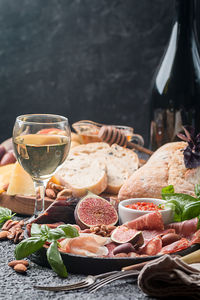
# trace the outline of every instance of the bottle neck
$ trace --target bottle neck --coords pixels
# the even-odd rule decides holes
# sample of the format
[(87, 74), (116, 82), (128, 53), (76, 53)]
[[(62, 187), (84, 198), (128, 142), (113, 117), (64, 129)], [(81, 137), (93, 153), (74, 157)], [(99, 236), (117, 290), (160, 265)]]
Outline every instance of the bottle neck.
[(187, 26), (191, 24), (191, 18), (193, 15), (194, 5), (193, 0), (175, 0), (175, 8), (176, 14), (175, 19), (178, 23), (179, 24), (183, 26)]
[(193, 26), (194, 16), (194, 0), (175, 0), (175, 13), (176, 11), (175, 18), (175, 24), (176, 22), (178, 26), (178, 30), (179, 40), (183, 38), (184, 40), (184, 44), (186, 41), (186, 39), (190, 40), (191, 31)]

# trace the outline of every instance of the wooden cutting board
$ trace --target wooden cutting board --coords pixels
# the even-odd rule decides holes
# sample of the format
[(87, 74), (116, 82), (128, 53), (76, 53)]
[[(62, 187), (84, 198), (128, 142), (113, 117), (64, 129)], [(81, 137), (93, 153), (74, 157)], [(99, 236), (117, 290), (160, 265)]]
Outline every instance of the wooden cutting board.
[[(0, 206), (8, 208), (13, 212), (25, 215), (33, 215), (35, 203), (35, 197), (30, 197), (19, 195), (11, 196), (6, 193), (2, 193), (1, 195), (0, 193)], [(45, 198), (45, 209), (51, 204), (55, 201), (49, 198)], [(40, 200), (40, 202), (39, 205), (41, 202)]]
[[(0, 194), (0, 206), (8, 208), (14, 213), (22, 214), (23, 215), (33, 215), (35, 203), (35, 197), (29, 197), (21, 195), (17, 195), (13, 196), (7, 195), (6, 191), (5, 193)], [(113, 198), (112, 202), (113, 205), (117, 207), (117, 203), (118, 203), (117, 199), (117, 195), (114, 195), (102, 193), (100, 196), (109, 198)], [(45, 209), (55, 201), (55, 200), (45, 197)], [(115, 199), (116, 203), (116, 204), (113, 202)], [(39, 206), (41, 202), (42, 201), (40, 201)]]

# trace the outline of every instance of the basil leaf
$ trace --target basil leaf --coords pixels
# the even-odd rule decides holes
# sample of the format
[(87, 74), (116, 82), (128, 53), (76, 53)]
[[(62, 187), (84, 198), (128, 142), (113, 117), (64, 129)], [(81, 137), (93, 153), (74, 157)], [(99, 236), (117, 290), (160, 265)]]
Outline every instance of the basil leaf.
[(54, 228), (56, 229), (51, 229), (48, 234), (48, 242), (55, 241), (62, 238), (66, 238), (66, 236), (63, 230), (62, 230), (58, 228)]
[(174, 222), (178, 222), (182, 221), (182, 214), (183, 208), (178, 201), (174, 200), (170, 200), (165, 203), (167, 204), (164, 204), (164, 207), (167, 208), (171, 208), (173, 212), (174, 212), (173, 217)]
[(185, 205), (184, 210), (183, 208), (182, 218), (183, 222), (184, 220), (188, 220), (196, 217), (200, 215), (200, 201), (198, 201)]
[(200, 184), (195, 184), (195, 194), (197, 198), (200, 198)]
[(37, 236), (41, 236), (41, 226), (35, 223), (34, 222), (31, 226), (31, 235), (32, 237)]
[(199, 230), (200, 228), (200, 214), (198, 217), (197, 230)]
[(185, 205), (190, 203), (192, 202), (196, 202), (197, 200), (197, 199), (189, 195), (180, 193), (167, 193), (162, 195), (162, 198), (167, 201), (171, 200), (175, 200), (179, 202), (181, 204), (179, 205), (185, 206)]
[(163, 194), (161, 195), (168, 193), (174, 193), (174, 189), (173, 185), (168, 185), (170, 186), (167, 186), (163, 188), (162, 189), (161, 193)]
[(53, 270), (54, 271), (61, 277), (67, 277), (68, 275), (66, 268), (63, 262), (57, 246), (57, 242), (55, 241), (53, 241), (49, 247), (47, 251), (47, 258), (50, 265)]
[(42, 224), (41, 227), (41, 231), (42, 235), (46, 235), (47, 236), (50, 230), (50, 228), (46, 225)]
[(44, 245), (45, 241), (45, 239), (41, 239), (41, 237), (32, 237), (27, 239), (26, 239), (21, 242), (16, 246), (15, 251), (15, 256), (18, 260), (28, 256), (33, 253), (40, 249)]
[(70, 238), (77, 237), (79, 236), (79, 232), (78, 231), (75, 227), (68, 224), (66, 225), (63, 224), (63, 225), (58, 226), (58, 228), (62, 229), (64, 231), (65, 235), (66, 238)]
[(12, 211), (10, 209), (2, 207), (0, 207), (0, 228), (2, 227), (4, 222), (12, 218), (15, 214), (12, 214)]

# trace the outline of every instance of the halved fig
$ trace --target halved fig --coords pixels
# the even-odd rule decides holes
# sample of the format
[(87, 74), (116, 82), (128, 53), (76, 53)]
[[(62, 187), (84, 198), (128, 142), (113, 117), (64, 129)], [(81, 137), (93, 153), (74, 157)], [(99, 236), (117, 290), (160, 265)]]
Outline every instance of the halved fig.
[(76, 223), (81, 227), (79, 228), (83, 229), (89, 228), (96, 225), (114, 225), (117, 223), (118, 219), (118, 215), (116, 209), (106, 200), (90, 192), (88, 192), (88, 194), (79, 201), (76, 207), (74, 215), (75, 217)]
[(122, 225), (120, 226), (119, 226), (115, 229), (114, 230), (111, 235), (111, 240), (119, 244), (128, 243), (139, 246), (143, 245), (144, 241), (143, 237), (142, 232), (134, 229), (127, 228), (126, 226)]

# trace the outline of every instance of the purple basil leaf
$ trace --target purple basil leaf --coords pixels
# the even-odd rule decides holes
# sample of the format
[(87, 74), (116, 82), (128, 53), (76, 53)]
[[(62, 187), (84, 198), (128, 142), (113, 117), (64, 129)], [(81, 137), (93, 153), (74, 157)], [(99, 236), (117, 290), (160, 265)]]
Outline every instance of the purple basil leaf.
[(195, 129), (193, 127), (189, 126), (184, 126), (186, 127), (183, 127), (185, 134), (185, 135), (180, 133), (178, 136), (181, 139), (187, 142), (188, 142), (188, 146), (185, 148), (183, 152), (184, 158), (185, 167), (188, 168), (196, 168), (200, 166), (200, 133), (196, 135), (195, 133)]

